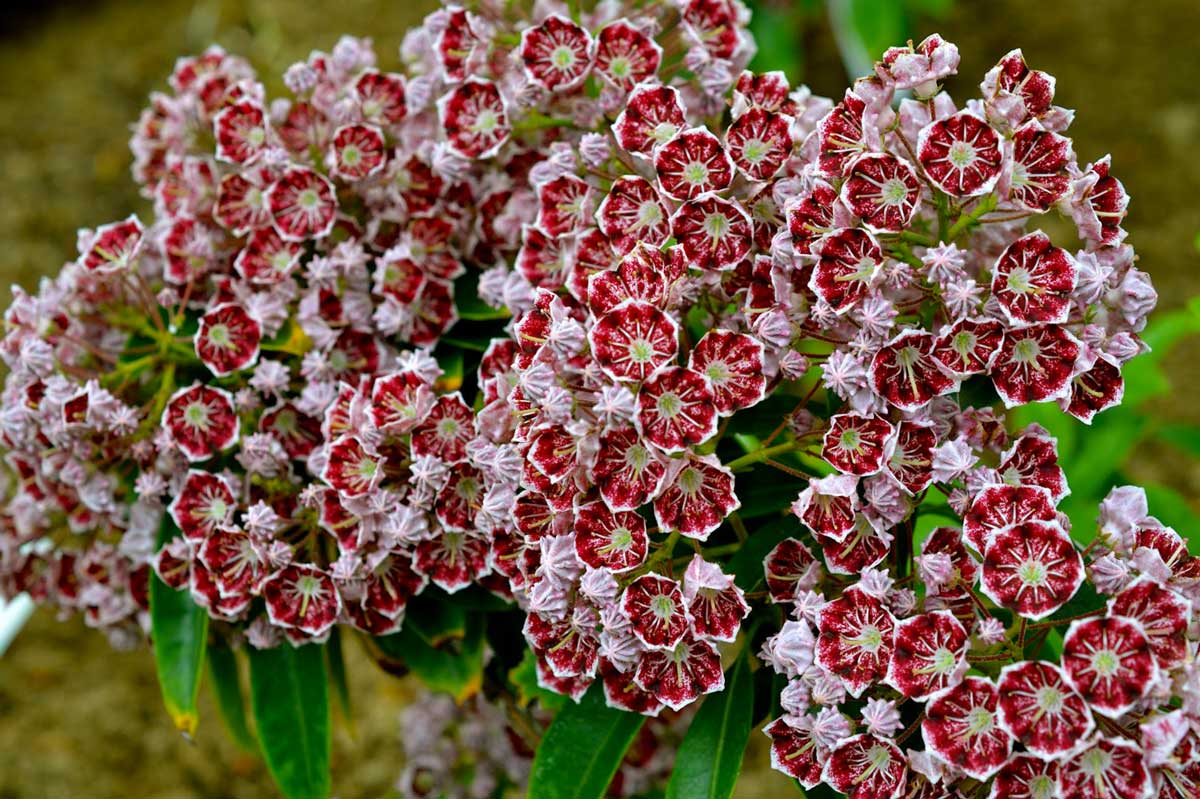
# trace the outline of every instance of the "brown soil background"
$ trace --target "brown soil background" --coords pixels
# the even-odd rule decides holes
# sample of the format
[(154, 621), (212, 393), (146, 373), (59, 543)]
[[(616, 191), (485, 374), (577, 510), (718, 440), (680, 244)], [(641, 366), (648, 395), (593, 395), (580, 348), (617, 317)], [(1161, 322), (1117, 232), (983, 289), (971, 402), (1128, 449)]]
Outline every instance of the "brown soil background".
[[(28, 287), (74, 255), (75, 229), (146, 210), (128, 175), (127, 132), (151, 89), (161, 88), (176, 56), (199, 51), (213, 40), (249, 58), (276, 93), (283, 68), (315, 48), (328, 49), (342, 32), (374, 37), (384, 67), (394, 62), (403, 31), (429, 9), (429, 0), (312, 0), (298, 4), (278, 0), (145, 0), (44, 2), (18, 12), (12, 4), (0, 12), (0, 278)], [(1071, 133), (1082, 161), (1113, 152), (1115, 169), (1134, 199), (1126, 227), (1160, 293), (1162, 309), (1177, 307), (1199, 291), (1200, 161), (1200, 53), (1192, 34), (1200, 28), (1200, 5), (1192, 0), (1018, 0), (1014, 2), (960, 0), (942, 20), (917, 20), (915, 37), (937, 30), (963, 48), (961, 75), (949, 88), (965, 98), (986, 69), (1012, 47), (1022, 46), (1031, 64), (1058, 76), (1058, 103), (1080, 111)], [(0, 799), (270, 797), (275, 795), (259, 761), (230, 745), (206, 696), (198, 739), (190, 744), (174, 734), (162, 709), (147, 652), (118, 653), (76, 620), (63, 623), (40, 611), (0, 662)], [(357, 716), (353, 735), (341, 724), (335, 733), (334, 786), (340, 797), (384, 796), (401, 767), (397, 716), (412, 686), (382, 675), (351, 645), (349, 669)], [(1192, 340), (1167, 359), (1176, 391), (1153, 407), (1154, 415), (1199, 425), (1200, 342)], [(1146, 445), (1136, 454), (1134, 475), (1171, 485), (1197, 505), (1200, 466), (1162, 445)], [(822, 20), (805, 34), (807, 80), (819, 94), (839, 95), (846, 81)], [(741, 798), (796, 795), (786, 780), (769, 770), (761, 736), (755, 734), (738, 793)]]

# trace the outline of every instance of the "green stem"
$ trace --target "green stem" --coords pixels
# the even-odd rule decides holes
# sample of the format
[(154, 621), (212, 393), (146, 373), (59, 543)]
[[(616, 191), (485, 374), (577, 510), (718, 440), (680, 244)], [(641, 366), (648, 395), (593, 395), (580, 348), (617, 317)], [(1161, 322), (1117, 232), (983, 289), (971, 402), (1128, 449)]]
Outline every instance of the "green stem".
[(760, 448), (725, 464), (728, 469), (735, 471), (754, 465), (777, 455), (795, 451), (803, 447), (799, 441), (796, 440), (773, 446)]
[(972, 212), (961, 214), (947, 232), (947, 240), (953, 241), (969, 227), (978, 224), (980, 217), (994, 209), (997, 203), (996, 195), (990, 194), (981, 200)]

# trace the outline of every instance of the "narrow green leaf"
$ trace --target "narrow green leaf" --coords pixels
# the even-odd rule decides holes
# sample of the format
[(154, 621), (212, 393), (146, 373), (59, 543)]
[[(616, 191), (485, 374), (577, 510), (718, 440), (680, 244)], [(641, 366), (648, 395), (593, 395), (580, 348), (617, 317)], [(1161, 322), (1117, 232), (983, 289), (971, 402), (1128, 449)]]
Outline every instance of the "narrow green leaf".
[(559, 712), (544, 736), (533, 762), (528, 792), (529, 799), (602, 799), (626, 751), (646, 719), (642, 715), (607, 707), (602, 684), (597, 680), (578, 704), (569, 704)]
[[(194, 735), (198, 723), (197, 700), (200, 682), (203, 671), (209, 618), (206, 610), (197, 606), (187, 590), (176, 591), (165, 584), (156, 574), (152, 574), (150, 585), (151, 634), (158, 678), (165, 706), (177, 729), (189, 737)], [(180, 533), (169, 515), (164, 514), (158, 537), (159, 547)]]
[(705, 698), (677, 752), (674, 767), (666, 794), (667, 799), (727, 799), (731, 796), (742, 766), (743, 757), (752, 726), (754, 692), (747, 654), (744, 650), (727, 673), (725, 690)]
[(326, 667), (323, 646), (309, 644), (296, 649), (285, 643), (272, 649), (249, 649), (252, 710), (265, 761), (276, 784), (286, 799), (324, 799), (331, 791), (330, 770), (331, 734)]
[(256, 752), (258, 748), (257, 743), (249, 728), (237, 660), (234, 650), (222, 644), (209, 645), (207, 657), (209, 685), (212, 690), (220, 715), (231, 738), (238, 747), (247, 751)]
[(326, 649), (330, 681), (334, 686), (343, 718), (348, 726), (353, 729), (354, 717), (346, 671), (340, 631), (335, 627), (331, 633)]
[(410, 623), (416, 619), (409, 616), (400, 632), (374, 639), (386, 656), (401, 662), (431, 690), (450, 694), (461, 702), (478, 692), (482, 686), (484, 642), (484, 618), (480, 613), (467, 616), (461, 632), (452, 629), (448, 635), (442, 627), (435, 630)]

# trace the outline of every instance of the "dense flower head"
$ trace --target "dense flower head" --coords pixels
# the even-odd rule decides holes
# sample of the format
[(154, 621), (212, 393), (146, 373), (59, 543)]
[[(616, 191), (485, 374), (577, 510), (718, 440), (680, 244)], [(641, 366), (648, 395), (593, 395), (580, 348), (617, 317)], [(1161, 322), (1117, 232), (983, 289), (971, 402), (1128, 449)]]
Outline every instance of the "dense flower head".
[[(381, 71), (369, 41), (348, 38), (286, 71), (291, 98), (269, 102), (247, 63), (217, 49), (181, 62), (134, 132), (135, 173), (155, 213), (80, 232), (80, 257), (9, 308), (0, 353), (9, 367), (0, 426), (12, 486), (0, 533), (0, 588), (76, 610), (123, 641), (145, 621), (150, 578), (183, 591), (255, 647), (324, 640), (339, 623), (376, 636), (399, 630), (411, 599), (431, 585), (450, 595), (477, 584), (514, 606), (541, 688), (578, 701), (591, 688), (613, 707), (667, 719), (726, 686), (723, 664), (748, 646), (788, 684), (767, 727), (773, 765), (808, 788), (823, 783), (853, 797), (1028, 796), (1192, 796), (1197, 791), (1200, 711), (1193, 604), (1200, 598), (1200, 563), (1177, 532), (1153, 519), (1138, 488), (1117, 488), (1102, 505), (1096, 531), (1077, 531), (1058, 506), (1071, 490), (1052, 436), (1039, 425), (1009, 425), (1006, 409), (1048, 401), (1084, 422), (1122, 401), (1122, 366), (1147, 348), (1138, 336), (1157, 298), (1121, 227), (1129, 201), (1107, 158), (1080, 166), (1067, 133), (1073, 113), (1054, 105), (1055, 81), (1011, 51), (982, 80), (980, 97), (959, 104), (941, 87), (958, 69), (958, 48), (937, 36), (892, 49), (836, 102), (746, 68), (754, 47), (738, 0), (683, 0), (668, 4), (604, 3), (585, 13), (558, 3), (438, 9), (403, 42), (404, 73)], [(400, 789), (415, 793), (447, 777), (417, 756)], [(521, 747), (487, 761), (484, 773), (522, 781)], [(916, 535), (922, 504), (962, 521)], [(1075, 244), (1051, 238), (1053, 212), (1077, 231)], [(504, 719), (481, 700), (470, 711), (498, 730)]]

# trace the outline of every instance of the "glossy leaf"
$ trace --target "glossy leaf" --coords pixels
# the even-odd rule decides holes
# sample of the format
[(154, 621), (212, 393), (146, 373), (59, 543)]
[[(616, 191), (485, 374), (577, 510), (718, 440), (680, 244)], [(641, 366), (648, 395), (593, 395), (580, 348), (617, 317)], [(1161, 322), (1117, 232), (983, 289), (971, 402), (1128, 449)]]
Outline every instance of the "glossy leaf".
[(209, 684), (223, 722), (231, 738), (238, 747), (247, 751), (257, 751), (257, 743), (249, 728), (237, 658), (233, 649), (223, 645), (210, 645), (207, 652), (208, 675)]
[(626, 752), (646, 719), (641, 715), (611, 708), (606, 705), (602, 685), (598, 682), (593, 684), (578, 704), (567, 704), (557, 715), (543, 738), (533, 762), (528, 793), (529, 799), (599, 799), (606, 795), (607, 789)]
[[(465, 618), (462, 628), (449, 628), (429, 624), (427, 619), (424, 626), (411, 623), (416, 620), (410, 614), (400, 632), (374, 639), (385, 656), (402, 663), (432, 691), (451, 694), (459, 703), (478, 692), (482, 686), (484, 643), (484, 618), (477, 613)], [(450, 613), (449, 618), (458, 618), (457, 614)]]
[(323, 646), (309, 644), (296, 649), (285, 643), (270, 650), (249, 649), (252, 710), (265, 761), (276, 784), (286, 799), (323, 799), (331, 793), (330, 770), (331, 734), (326, 664)]
[(536, 657), (531, 650), (526, 649), (520, 663), (509, 671), (508, 679), (515, 689), (518, 705), (527, 709), (535, 700), (543, 708), (554, 710), (560, 709), (570, 701), (568, 697), (548, 690), (540, 686), (537, 679)]
[(338, 703), (344, 721), (353, 729), (354, 716), (346, 670), (340, 630), (335, 628), (332, 632), (326, 647), (327, 663), (331, 682), (337, 694)]
[[(197, 700), (200, 682), (203, 671), (209, 618), (206, 609), (196, 606), (187, 590), (176, 591), (161, 581), (156, 574), (151, 574), (150, 586), (151, 635), (158, 678), (165, 706), (178, 730), (188, 736), (194, 735), (198, 723)], [(159, 547), (180, 533), (168, 514), (164, 514), (158, 538)]]
[(800, 534), (801, 526), (797, 518), (790, 515), (754, 531), (724, 569), (728, 573), (735, 574), (735, 584), (747, 592), (755, 591), (764, 578), (763, 562), (768, 553), (780, 542), (789, 537), (794, 537)]
[(727, 673), (725, 689), (705, 698), (678, 749), (672, 774), (666, 793), (667, 799), (727, 799), (731, 796), (742, 766), (743, 757), (752, 726), (754, 694), (747, 653), (743, 651)]

